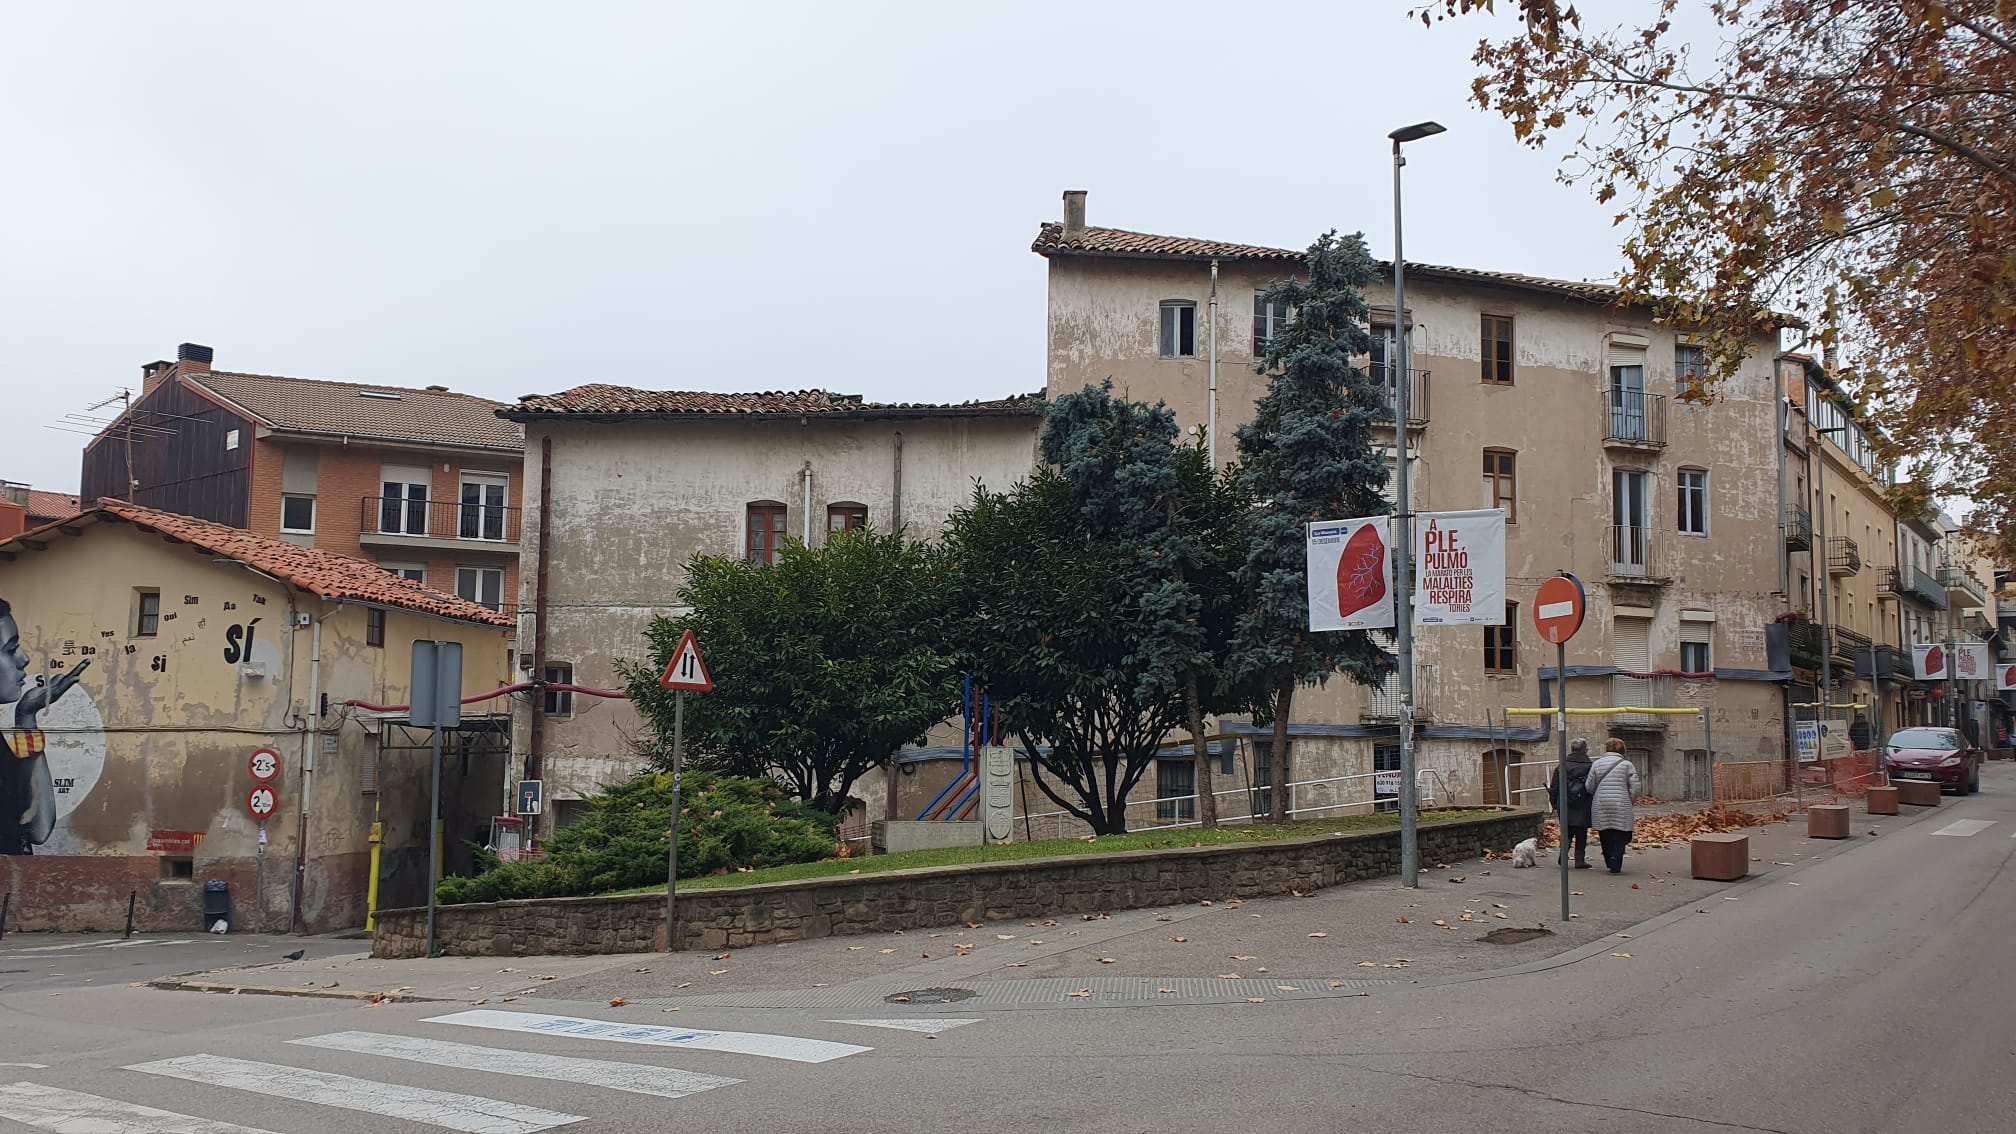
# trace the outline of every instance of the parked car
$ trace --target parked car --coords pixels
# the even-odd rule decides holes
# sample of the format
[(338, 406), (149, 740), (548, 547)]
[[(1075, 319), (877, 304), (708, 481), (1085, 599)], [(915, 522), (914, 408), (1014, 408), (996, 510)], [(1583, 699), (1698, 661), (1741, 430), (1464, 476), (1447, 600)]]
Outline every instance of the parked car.
[(1892, 779), (1938, 781), (1943, 789), (1962, 794), (1978, 792), (1984, 752), (1970, 744), (1957, 729), (1942, 727), (1913, 727), (1900, 730), (1887, 738), (1883, 752), (1884, 765)]

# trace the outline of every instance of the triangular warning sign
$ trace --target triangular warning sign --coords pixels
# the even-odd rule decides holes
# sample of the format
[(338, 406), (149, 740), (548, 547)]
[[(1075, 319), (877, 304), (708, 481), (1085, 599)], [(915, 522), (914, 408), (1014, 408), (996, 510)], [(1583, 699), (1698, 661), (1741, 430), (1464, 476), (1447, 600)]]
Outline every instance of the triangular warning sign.
[(673, 653), (658, 683), (665, 689), (703, 692), (712, 690), (712, 681), (691, 630), (686, 630)]

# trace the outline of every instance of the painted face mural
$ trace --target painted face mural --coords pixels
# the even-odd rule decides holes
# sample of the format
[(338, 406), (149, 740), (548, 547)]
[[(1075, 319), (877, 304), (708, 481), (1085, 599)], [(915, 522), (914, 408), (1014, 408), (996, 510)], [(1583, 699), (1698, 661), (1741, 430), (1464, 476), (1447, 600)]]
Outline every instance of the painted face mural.
[[(58, 784), (51, 770), (47, 739), (41, 725), (48, 710), (74, 688), (91, 663), (88, 658), (53, 676), (30, 676), (30, 660), (22, 647), (17, 621), (9, 603), (0, 598), (0, 709), (11, 708), (11, 723), (0, 729), (0, 855), (32, 855), (33, 847), (47, 843), (58, 822)], [(66, 776), (62, 790), (67, 795), (76, 784)]]

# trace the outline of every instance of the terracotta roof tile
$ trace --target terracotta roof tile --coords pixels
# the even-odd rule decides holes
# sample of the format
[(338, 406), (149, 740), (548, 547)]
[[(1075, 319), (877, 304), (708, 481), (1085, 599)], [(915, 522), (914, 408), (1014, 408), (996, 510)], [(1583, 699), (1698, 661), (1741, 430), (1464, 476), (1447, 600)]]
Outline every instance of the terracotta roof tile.
[(27, 514), (32, 520), (49, 521), (66, 518), (75, 515), (81, 510), (78, 498), (75, 494), (38, 490), (31, 490), (28, 495)]
[(441, 445), (456, 445), (522, 451), (522, 431), (495, 416), (502, 403), (452, 391), (381, 386), (230, 372), (184, 374), (182, 378), (244, 409), (280, 430)]
[(561, 415), (596, 418), (767, 415), (850, 417), (1009, 416), (1040, 414), (1044, 403), (1040, 395), (1025, 395), (955, 404), (900, 403), (870, 403), (860, 396), (816, 390), (740, 393), (646, 390), (603, 384), (588, 384), (550, 395), (528, 395), (516, 406), (499, 409), (499, 416), (521, 421)]
[(1304, 261), (1305, 251), (1141, 233), (1110, 228), (1088, 227), (1079, 235), (1066, 240), (1061, 223), (1051, 222), (1042, 225), (1031, 250), (1046, 255), (1055, 253), (1162, 259), (1208, 259)]
[(56, 524), (50, 524), (7, 542), (17, 543), (64, 524), (87, 519), (126, 521), (220, 557), (235, 559), (298, 588), (324, 598), (344, 599), (410, 610), (453, 619), (505, 627), (515, 626), (514, 618), (453, 595), (439, 593), (388, 572), (371, 563), (319, 549), (307, 548), (212, 522), (116, 501), (104, 501), (94, 508)]

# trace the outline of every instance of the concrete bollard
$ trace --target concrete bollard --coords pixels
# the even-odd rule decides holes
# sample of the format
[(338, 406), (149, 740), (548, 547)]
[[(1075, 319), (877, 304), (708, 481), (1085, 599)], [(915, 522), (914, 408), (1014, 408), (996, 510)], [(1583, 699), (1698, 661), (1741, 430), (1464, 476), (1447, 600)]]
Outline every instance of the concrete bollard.
[(1892, 787), (1872, 787), (1867, 790), (1866, 797), (1867, 812), (1872, 815), (1900, 815), (1898, 788)]
[(1814, 805), (1808, 809), (1808, 838), (1845, 839), (1850, 837), (1849, 807), (1843, 805)]
[(1898, 794), (1898, 801), (1903, 804), (1924, 807), (1938, 807), (1941, 802), (1942, 785), (1936, 781), (1898, 780), (1893, 782)]
[(1741, 834), (1704, 834), (1693, 837), (1690, 841), (1692, 876), (1698, 880), (1736, 881), (1748, 876), (1748, 837)]

